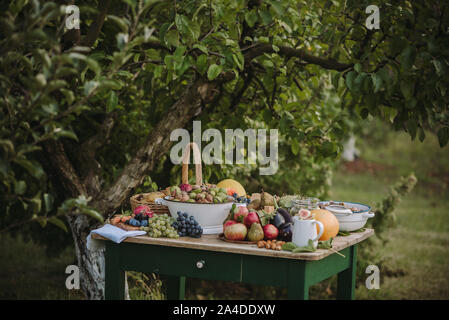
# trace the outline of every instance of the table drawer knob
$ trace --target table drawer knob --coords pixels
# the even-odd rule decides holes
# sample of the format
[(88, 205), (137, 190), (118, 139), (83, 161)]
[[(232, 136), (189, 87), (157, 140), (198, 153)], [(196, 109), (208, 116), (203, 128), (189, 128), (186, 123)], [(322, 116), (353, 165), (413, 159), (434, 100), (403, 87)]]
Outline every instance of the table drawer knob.
[(204, 260), (200, 260), (196, 262), (196, 266), (198, 269), (202, 269), (205, 265), (205, 261)]

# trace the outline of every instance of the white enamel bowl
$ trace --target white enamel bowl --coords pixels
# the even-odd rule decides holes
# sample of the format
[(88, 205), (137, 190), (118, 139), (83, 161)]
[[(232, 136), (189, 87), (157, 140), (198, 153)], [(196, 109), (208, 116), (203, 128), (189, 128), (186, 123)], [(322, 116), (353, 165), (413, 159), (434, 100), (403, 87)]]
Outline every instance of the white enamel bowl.
[(155, 200), (155, 202), (167, 206), (172, 217), (177, 218), (178, 216), (177, 212), (185, 212), (190, 215), (194, 216), (195, 219), (203, 229), (203, 234), (218, 234), (223, 232), (223, 223), (229, 213), (232, 206), (233, 202), (219, 203), (218, 204), (212, 203), (196, 203), (184, 202), (169, 200), (169, 195), (163, 199), (161, 198)]
[[(376, 215), (374, 213), (370, 212), (371, 208), (370, 206), (357, 203), (349, 202), (342, 202), (347, 206), (358, 209), (358, 213), (354, 213), (349, 209), (347, 209), (343, 206), (339, 205), (335, 205), (324, 206), (325, 209), (333, 213), (337, 218), (339, 222), (339, 231), (349, 232), (357, 230), (363, 228), (366, 224), (368, 219), (373, 217)], [(318, 204), (323, 205), (330, 202), (328, 201), (323, 201)], [(335, 202), (341, 203), (341, 201), (332, 201)]]

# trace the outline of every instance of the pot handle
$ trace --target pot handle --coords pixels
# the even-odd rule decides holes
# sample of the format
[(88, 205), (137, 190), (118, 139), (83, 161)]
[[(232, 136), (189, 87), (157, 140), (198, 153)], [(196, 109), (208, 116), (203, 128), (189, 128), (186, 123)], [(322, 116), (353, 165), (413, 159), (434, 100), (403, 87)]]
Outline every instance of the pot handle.
[(201, 186), (203, 184), (202, 177), (201, 153), (197, 144), (195, 143), (189, 143), (185, 148), (182, 160), (182, 183), (184, 184), (188, 184), (188, 166), (190, 158), (190, 147), (191, 149), (192, 147), (195, 166), (196, 186), (197, 185)]
[(156, 198), (154, 201), (155, 204), (164, 205), (166, 205), (165, 199), (161, 198)]
[(366, 212), (368, 213), (363, 213), (362, 216), (366, 218), (372, 218), (376, 215), (372, 212)]
[(317, 241), (322, 235), (324, 231), (324, 227), (322, 223), (319, 221), (315, 221), (317, 220), (313, 221), (313, 223), (318, 225), (320, 230), (319, 233), (316, 238), (312, 239), (312, 241)]

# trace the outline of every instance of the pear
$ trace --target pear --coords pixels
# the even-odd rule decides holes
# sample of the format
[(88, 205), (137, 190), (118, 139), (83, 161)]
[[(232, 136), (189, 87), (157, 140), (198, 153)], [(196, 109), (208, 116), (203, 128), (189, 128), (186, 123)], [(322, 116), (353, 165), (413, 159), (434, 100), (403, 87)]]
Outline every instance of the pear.
[(260, 223), (253, 223), (251, 226), (247, 236), (249, 241), (253, 241), (257, 242), (258, 241), (263, 240), (264, 236), (264, 232)]

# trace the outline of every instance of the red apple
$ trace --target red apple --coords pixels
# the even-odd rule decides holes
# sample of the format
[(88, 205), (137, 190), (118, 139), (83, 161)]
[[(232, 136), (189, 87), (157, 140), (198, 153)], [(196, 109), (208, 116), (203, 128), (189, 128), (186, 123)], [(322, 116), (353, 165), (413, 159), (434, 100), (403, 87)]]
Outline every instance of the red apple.
[[(243, 222), (245, 217), (247, 216), (249, 212), (246, 206), (240, 206), (238, 209), (237, 213), (234, 214), (234, 220), (236, 221)], [(240, 218), (241, 217), (243, 218)]]
[(259, 217), (257, 213), (253, 211), (250, 211), (244, 218), (244, 224), (249, 228), (254, 223), (260, 223), (260, 221)]
[(239, 241), (245, 240), (247, 233), (247, 229), (245, 225), (241, 223), (236, 223), (226, 227), (224, 231), (224, 236), (225, 234), (226, 239), (232, 240)]
[(223, 226), (223, 231), (229, 226), (237, 223), (237, 222), (233, 220), (229, 220), (225, 222)]
[(270, 240), (276, 239), (279, 233), (279, 230), (272, 224), (266, 224), (263, 228), (265, 239)]

